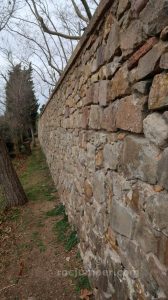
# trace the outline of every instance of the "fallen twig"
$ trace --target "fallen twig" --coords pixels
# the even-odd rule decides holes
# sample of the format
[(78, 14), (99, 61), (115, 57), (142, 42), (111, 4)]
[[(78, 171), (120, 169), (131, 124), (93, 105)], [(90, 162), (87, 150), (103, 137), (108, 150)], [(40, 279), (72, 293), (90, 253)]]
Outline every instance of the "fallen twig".
[(12, 287), (16, 285), (14, 284), (7, 286), (1, 289), (0, 292), (0, 293), (7, 289)]

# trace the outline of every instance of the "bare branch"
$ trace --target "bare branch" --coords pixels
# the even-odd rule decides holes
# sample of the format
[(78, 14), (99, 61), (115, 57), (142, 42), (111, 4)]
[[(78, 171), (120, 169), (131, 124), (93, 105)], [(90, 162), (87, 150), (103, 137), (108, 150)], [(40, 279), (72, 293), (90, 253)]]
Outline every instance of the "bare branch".
[(77, 5), (74, 0), (71, 0), (72, 3), (76, 13), (78, 17), (87, 23), (88, 23), (89, 19), (84, 16), (83, 15)]
[[(15, 8), (16, 0), (13, 0), (12, 2), (12, 6), (10, 10), (9, 8), (9, 10), (4, 16), (1, 16), (0, 25), (0, 31), (1, 31), (5, 28), (14, 12)], [(1, 14), (2, 15), (2, 11)]]
[(81, 0), (82, 3), (85, 9), (87, 15), (89, 19), (89, 21), (92, 17), (92, 15), (88, 4), (86, 0)]
[[(49, 27), (45, 24), (43, 19), (39, 14), (34, 0), (31, 0), (33, 5), (36, 17), (40, 24), (44, 32), (48, 33), (49, 34), (59, 36), (66, 39), (71, 40), (80, 40), (81, 37), (80, 36), (76, 36), (68, 35), (63, 33), (57, 32), (59, 31), (54, 31), (48, 28)], [(27, 0), (25, 1), (29, 4)]]

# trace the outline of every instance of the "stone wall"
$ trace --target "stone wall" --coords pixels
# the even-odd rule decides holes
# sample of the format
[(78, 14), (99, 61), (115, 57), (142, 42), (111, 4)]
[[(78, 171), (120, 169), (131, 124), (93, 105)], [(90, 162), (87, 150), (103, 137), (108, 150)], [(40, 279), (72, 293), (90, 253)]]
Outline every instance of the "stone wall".
[(61, 201), (65, 204), (69, 219), (77, 228), (80, 236), (80, 249), (84, 264), (93, 285), (96, 299), (115, 299), (119, 300), (136, 299), (168, 299), (168, 26), (168, 0), (122, 0), (118, 1), (103, 0), (99, 7), (55, 89), (39, 121), (39, 138), (54, 180), (59, 192)]

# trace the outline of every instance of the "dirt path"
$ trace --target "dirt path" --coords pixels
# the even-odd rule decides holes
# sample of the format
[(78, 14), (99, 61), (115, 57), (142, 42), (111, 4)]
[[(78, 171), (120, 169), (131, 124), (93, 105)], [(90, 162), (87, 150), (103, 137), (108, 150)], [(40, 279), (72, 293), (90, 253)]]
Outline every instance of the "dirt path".
[(63, 243), (58, 242), (56, 235), (53, 229), (54, 225), (60, 220), (61, 216), (53, 216), (47, 217), (47, 212), (53, 210), (59, 203), (55, 190), (43, 157), (37, 149), (35, 153), (29, 160), (27, 164), (26, 171), (21, 176), (22, 181), (27, 194), (30, 200), (26, 206), (18, 209), (14, 209), (1, 218), (0, 225), (0, 300), (7, 300), (68, 300), (79, 299), (79, 294), (76, 290), (76, 284), (74, 278), (73, 273), (67, 276), (66, 270), (70, 270), (81, 269), (81, 261), (78, 257), (78, 251), (76, 246), (71, 251), (67, 252), (64, 247)]

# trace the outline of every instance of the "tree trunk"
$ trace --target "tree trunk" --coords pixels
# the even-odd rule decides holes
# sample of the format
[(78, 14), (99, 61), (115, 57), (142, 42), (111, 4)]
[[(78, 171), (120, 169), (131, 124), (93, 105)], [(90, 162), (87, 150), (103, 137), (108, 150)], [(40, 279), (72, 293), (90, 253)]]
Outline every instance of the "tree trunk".
[(20, 152), (20, 150), (18, 138), (16, 135), (13, 139), (14, 149), (15, 155), (18, 156), (19, 156)]
[(7, 203), (7, 208), (20, 205), (24, 205), (28, 200), (14, 168), (10, 159), (6, 146), (4, 142), (0, 136), (0, 181), (4, 190), (5, 195)]
[(31, 131), (32, 143), (32, 147), (33, 149), (36, 145), (36, 143), (34, 133), (33, 126), (31, 126), (30, 131)]

